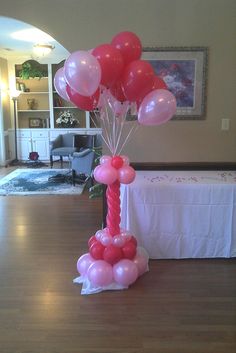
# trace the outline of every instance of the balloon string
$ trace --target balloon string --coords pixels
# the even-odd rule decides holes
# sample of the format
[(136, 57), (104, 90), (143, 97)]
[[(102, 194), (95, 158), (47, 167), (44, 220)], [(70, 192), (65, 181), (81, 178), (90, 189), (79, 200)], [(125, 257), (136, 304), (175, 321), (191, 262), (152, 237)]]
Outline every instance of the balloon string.
[(102, 133), (106, 138), (108, 149), (111, 150), (111, 142), (109, 136), (108, 130), (106, 126), (106, 121), (105, 123), (104, 117), (101, 117)]
[[(109, 149), (110, 149), (109, 145), (107, 141), (103, 135), (104, 134), (101, 135), (102, 139)], [(92, 121), (96, 128), (99, 128), (96, 123), (93, 117), (91, 116)], [(98, 114), (95, 113), (97, 112), (94, 112), (97, 119), (98, 119)], [(102, 130), (103, 132), (103, 129)]]
[(107, 214), (106, 219), (107, 226), (110, 234), (112, 236), (116, 235), (120, 233), (120, 219), (121, 221), (120, 214), (120, 183), (117, 179), (113, 184), (107, 186), (106, 194), (108, 210)]
[(117, 138), (117, 142), (115, 148), (115, 153), (116, 155), (117, 149), (118, 149), (122, 134), (125, 121), (128, 110), (128, 108), (127, 108), (125, 113), (123, 115), (121, 120), (119, 133)]
[[(100, 109), (98, 113), (94, 111), (96, 119), (100, 120), (102, 131), (102, 138), (108, 148), (113, 156), (117, 153), (119, 155), (128, 141), (132, 132), (134, 132), (139, 126), (133, 124), (124, 140), (122, 144), (124, 127), (128, 111), (128, 107), (121, 117), (117, 117), (110, 106), (108, 101), (103, 105), (103, 109)], [(97, 126), (95, 120), (91, 117), (96, 128)]]
[(105, 111), (100, 110), (100, 119), (102, 130), (102, 135), (106, 140), (106, 144), (108, 148), (111, 152), (112, 154), (112, 143), (110, 131), (111, 128), (109, 118), (109, 113), (105, 106)]
[(108, 106), (106, 103), (105, 107), (104, 118), (104, 124), (106, 120), (107, 127), (108, 125), (107, 130), (107, 134), (109, 142), (109, 147), (110, 145), (109, 149), (113, 155), (112, 139), (112, 135), (111, 131), (112, 126), (112, 122), (110, 118), (110, 115), (108, 110)]
[(113, 141), (112, 146), (112, 154), (114, 155), (115, 148), (116, 134), (116, 120), (114, 112), (112, 115), (112, 143)]
[(137, 131), (137, 130), (139, 126), (140, 125), (137, 125), (133, 124), (131, 128), (130, 129), (130, 130), (123, 143), (118, 153), (119, 156), (121, 152), (128, 141), (131, 135), (131, 133)]

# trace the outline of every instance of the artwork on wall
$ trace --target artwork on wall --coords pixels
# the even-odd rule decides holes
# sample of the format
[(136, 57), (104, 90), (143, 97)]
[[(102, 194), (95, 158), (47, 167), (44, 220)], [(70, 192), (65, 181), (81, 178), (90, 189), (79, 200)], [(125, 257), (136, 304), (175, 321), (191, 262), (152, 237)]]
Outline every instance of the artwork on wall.
[(164, 80), (168, 88), (175, 96), (177, 103), (177, 110), (175, 115), (171, 120), (194, 119), (204, 119), (206, 111), (206, 83), (207, 61), (208, 52), (206, 47), (170, 47), (152, 48), (143, 48), (142, 59), (147, 60), (153, 67), (157, 76)]
[(29, 128), (38, 128), (43, 127), (43, 123), (41, 118), (29, 118)]

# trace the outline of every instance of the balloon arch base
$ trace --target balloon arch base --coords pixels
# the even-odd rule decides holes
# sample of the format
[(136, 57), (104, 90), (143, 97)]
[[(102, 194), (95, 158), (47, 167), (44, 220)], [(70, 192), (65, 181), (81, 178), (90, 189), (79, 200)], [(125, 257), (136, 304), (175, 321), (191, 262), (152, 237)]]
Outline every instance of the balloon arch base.
[[(137, 245), (137, 239), (126, 230), (121, 230), (120, 234), (113, 237), (109, 235), (108, 229), (106, 228), (96, 232), (95, 238), (91, 237), (90, 240), (90, 252), (86, 253), (79, 258), (77, 264), (77, 270), (81, 275), (73, 280), (73, 284), (82, 284), (81, 295), (86, 295), (99, 293), (104, 291), (128, 289), (130, 285), (136, 282), (139, 277), (150, 270), (148, 264), (149, 258), (148, 254), (144, 248)], [(90, 253), (91, 251), (95, 257), (103, 257), (103, 259), (95, 260), (93, 256)]]
[(106, 228), (97, 231), (88, 241), (88, 252), (80, 257), (77, 262), (77, 269), (81, 276), (75, 279), (73, 283), (83, 283), (81, 294), (91, 294), (100, 292), (106, 290), (117, 290), (126, 289), (148, 270), (148, 263), (149, 257), (145, 249), (139, 246), (136, 237), (128, 231), (120, 228), (120, 223), (121, 219), (120, 215), (121, 211), (120, 202), (120, 183), (130, 184), (135, 179), (135, 171), (129, 164), (127, 156), (102, 156), (100, 159), (100, 165), (95, 168), (94, 172), (94, 176), (97, 181), (107, 185), (106, 194), (107, 205)]

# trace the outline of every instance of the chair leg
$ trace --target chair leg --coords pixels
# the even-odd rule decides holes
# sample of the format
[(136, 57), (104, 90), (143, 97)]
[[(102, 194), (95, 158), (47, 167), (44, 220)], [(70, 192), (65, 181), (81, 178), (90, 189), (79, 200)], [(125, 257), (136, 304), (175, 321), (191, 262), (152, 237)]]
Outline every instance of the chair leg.
[(61, 155), (60, 158), (61, 168), (63, 168), (63, 157)]
[(51, 169), (53, 165), (53, 157), (54, 156), (50, 155), (50, 165)]
[(72, 185), (75, 186), (75, 175), (76, 173), (74, 172), (76, 171), (72, 169)]

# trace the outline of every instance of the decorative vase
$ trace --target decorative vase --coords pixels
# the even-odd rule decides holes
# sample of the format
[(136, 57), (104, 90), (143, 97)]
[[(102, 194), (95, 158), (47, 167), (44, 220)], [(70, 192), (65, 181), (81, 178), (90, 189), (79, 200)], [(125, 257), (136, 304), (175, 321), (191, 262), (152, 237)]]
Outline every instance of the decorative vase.
[(34, 99), (27, 99), (28, 109), (31, 110), (35, 110), (36, 108), (36, 100)]

